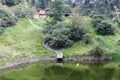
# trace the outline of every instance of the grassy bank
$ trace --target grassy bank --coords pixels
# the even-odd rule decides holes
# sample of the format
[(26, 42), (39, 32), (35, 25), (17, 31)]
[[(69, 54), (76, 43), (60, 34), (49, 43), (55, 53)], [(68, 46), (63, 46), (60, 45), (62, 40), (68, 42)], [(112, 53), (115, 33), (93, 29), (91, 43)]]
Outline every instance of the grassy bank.
[[(37, 29), (31, 24), (30, 25), (29, 19), (21, 18), (15, 26), (6, 28), (2, 34), (0, 36), (0, 54), (1, 60), (0, 65), (2, 65), (9, 61), (14, 61), (23, 58), (32, 58), (48, 56), (55, 56), (55, 54), (54, 53), (47, 50), (42, 46), (43, 38), (44, 34), (43, 36), (42, 32)], [(87, 45), (82, 41), (75, 42), (71, 47), (66, 48), (62, 49), (63, 52), (65, 57), (74, 56), (84, 56), (89, 55), (89, 52), (92, 48), (94, 46), (98, 43), (97, 39), (101, 39), (101, 40), (104, 45), (103, 45), (106, 49), (107, 53), (106, 55), (115, 57), (113, 56), (115, 55), (116, 57), (116, 52), (118, 57), (120, 53), (119, 51), (120, 47), (118, 44), (117, 46), (117, 42), (120, 38), (119, 32), (118, 34), (116, 31), (116, 34), (112, 36), (104, 36), (96, 35), (95, 31), (91, 24), (91, 20), (87, 20), (83, 26), (88, 32), (92, 34), (92, 43), (88, 45)], [(33, 23), (40, 27), (43, 27), (45, 25), (45, 21), (40, 19), (32, 19)]]
[[(29, 19), (21, 18), (15, 26), (6, 28), (2, 34), (0, 36), (0, 54), (1, 60), (0, 65), (1, 65), (9, 61), (12, 61), (23, 58), (33, 58), (38, 57), (51, 56), (55, 55), (53, 53), (47, 50), (42, 46), (43, 36), (42, 32), (38, 30), (31, 24), (30, 25)], [(39, 22), (41, 25), (44, 24), (43, 22), (39, 21)]]

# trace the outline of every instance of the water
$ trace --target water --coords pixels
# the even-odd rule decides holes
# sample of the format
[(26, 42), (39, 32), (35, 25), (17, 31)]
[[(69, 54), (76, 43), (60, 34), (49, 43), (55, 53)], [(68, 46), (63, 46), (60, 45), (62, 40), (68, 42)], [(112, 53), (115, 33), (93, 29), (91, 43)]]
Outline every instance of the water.
[(36, 63), (28, 65), (24, 65), (10, 69), (3, 71), (0, 72), (0, 80), (120, 80), (120, 69), (119, 62), (116, 63), (112, 62), (110, 63), (106, 62), (102, 63), (104, 62), (95, 62), (90, 63), (86, 62), (82, 63), (76, 62), (66, 62), (58, 64), (59, 63), (53, 62), (38, 62), (40, 63)]

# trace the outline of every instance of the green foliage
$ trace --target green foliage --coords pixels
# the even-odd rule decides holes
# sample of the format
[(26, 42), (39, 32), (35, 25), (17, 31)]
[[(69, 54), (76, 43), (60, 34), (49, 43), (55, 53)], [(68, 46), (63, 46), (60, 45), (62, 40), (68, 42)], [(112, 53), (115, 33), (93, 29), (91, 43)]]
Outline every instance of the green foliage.
[(92, 38), (90, 34), (88, 32), (87, 34), (83, 35), (83, 42), (86, 44), (90, 44), (92, 42)]
[(95, 32), (96, 30), (97, 34), (104, 35), (114, 35), (115, 34), (114, 29), (112, 25), (113, 24), (111, 24), (107, 21), (105, 20), (108, 20), (104, 17), (106, 16), (100, 15), (99, 14), (97, 15), (92, 16), (93, 20), (92, 21), (93, 27), (95, 27)]
[(14, 7), (14, 11), (13, 11), (15, 15), (15, 16), (20, 17), (33, 18), (35, 10), (35, 9), (28, 6), (29, 7), (25, 7), (25, 6), (21, 4), (19, 5), (18, 5)]
[(120, 28), (120, 20), (118, 20), (116, 21), (119, 28)]
[(100, 19), (105, 20), (106, 19), (105, 15), (101, 14), (93, 14), (90, 16), (94, 19)]
[(69, 28), (65, 27), (65, 25), (63, 23), (59, 22), (53, 25), (48, 25), (44, 28), (43, 33), (47, 34), (47, 38), (46, 36), (45, 41), (49, 41), (49, 45), (52, 47), (57, 48), (61, 48), (69, 46), (72, 44), (72, 41), (68, 38)]
[(103, 21), (100, 19), (93, 19), (92, 23), (93, 27), (95, 27), (96, 28), (98, 24), (99, 24)]
[(2, 0), (2, 4), (9, 6), (13, 6), (19, 3), (21, 1), (19, 0)]
[(97, 45), (93, 47), (91, 51), (90, 49), (90, 55), (96, 57), (102, 57), (103, 56), (105, 52), (104, 48), (100, 45)]
[(52, 7), (52, 12), (53, 16), (52, 16), (54, 24), (55, 23), (59, 21), (62, 21), (64, 19), (62, 17), (64, 13), (64, 5), (62, 0), (55, 0), (54, 2), (53, 0)]
[(97, 27), (96, 28), (96, 32), (101, 35), (114, 35), (114, 29), (110, 23), (103, 21), (96, 25)]
[(120, 40), (118, 40), (117, 43), (117, 45), (120, 45)]
[(17, 19), (8, 12), (4, 10), (0, 9), (0, 32), (2, 32), (2, 30), (6, 27), (15, 25), (15, 24), (17, 21)]
[(87, 34), (86, 33), (86, 32), (82, 27), (81, 29), (78, 25), (77, 27), (76, 24), (66, 25), (63, 24), (65, 23), (59, 22), (53, 25), (51, 25), (51, 24), (46, 26), (43, 31), (43, 34), (44, 32), (47, 36), (45, 39), (45, 41), (49, 41), (50, 46), (56, 48), (61, 48), (71, 46), (72, 42), (82, 40), (83, 39), (83, 35)]
[(64, 8), (64, 13), (66, 17), (70, 15), (71, 12), (72, 14), (72, 11), (71, 6), (65, 5)]
[(69, 39), (65, 34), (64, 36), (60, 30), (57, 30), (53, 32), (54, 33), (50, 35), (52, 35), (51, 39), (49, 43), (50, 46), (56, 48), (62, 48), (71, 46), (72, 42), (73, 41), (69, 40)]
[[(82, 4), (80, 5), (85, 12), (84, 14), (90, 15), (91, 14), (95, 12), (98, 13), (103, 14), (110, 18), (110, 17), (114, 15), (113, 12), (117, 10), (116, 9), (120, 9), (119, 5), (120, 3), (120, 1), (116, 0), (82, 0), (84, 1), (80, 3)], [(115, 8), (115, 7), (116, 7), (117, 8)]]
[(69, 35), (69, 39), (75, 41), (82, 40), (83, 39), (83, 35), (87, 32), (85, 30), (79, 27), (72, 25), (71, 29), (70, 27)]

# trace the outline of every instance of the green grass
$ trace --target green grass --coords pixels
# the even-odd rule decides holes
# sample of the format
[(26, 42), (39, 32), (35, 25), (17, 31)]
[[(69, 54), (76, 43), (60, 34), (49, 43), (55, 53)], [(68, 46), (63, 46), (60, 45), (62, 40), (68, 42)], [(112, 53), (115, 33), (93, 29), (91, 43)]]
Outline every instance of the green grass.
[[(8, 61), (12, 61), (16, 59), (19, 59), (25, 56), (22, 55), (25, 54), (26, 56), (26, 57), (30, 58), (39, 57), (49, 56), (53, 56), (55, 55), (51, 52), (45, 49), (42, 44), (43, 42), (43, 36), (42, 32), (38, 30), (31, 24), (30, 25), (29, 19), (21, 18), (15, 26), (6, 28), (2, 34), (0, 36), (0, 54), (1, 60), (0, 65), (1, 65), (6, 62)], [(43, 26), (44, 22), (43, 24), (40, 20), (39, 23), (41, 23)]]
[[(118, 44), (117, 46), (117, 41), (120, 40), (120, 34), (117, 32), (115, 32), (115, 35), (109, 36), (105, 36), (97, 35), (94, 28), (93, 27), (91, 23), (91, 21), (88, 17), (89, 20), (84, 21), (82, 22), (82, 26), (80, 27), (83, 27), (86, 31), (90, 33), (92, 37), (92, 43), (89, 45), (84, 44), (83, 41), (79, 41), (74, 43), (72, 46), (72, 47), (62, 49), (62, 51), (63, 51), (65, 56), (78, 56), (89, 55), (89, 50), (90, 52), (91, 48), (98, 44), (97, 38), (98, 40), (98, 38), (102, 40), (103, 41), (103, 45), (106, 49), (107, 52), (105, 53), (108, 54), (106, 53), (110, 54), (108, 53), (113, 53), (117, 51), (118, 53), (120, 50), (119, 51), (120, 47)], [(115, 29), (119, 31), (120, 27), (119, 29), (116, 24), (114, 24), (112, 25), (116, 28)], [(118, 54), (120, 54), (119, 52)]]
[[(1, 60), (0, 65), (2, 65), (9, 61), (14, 61), (18, 59), (24, 58), (32, 58), (48, 56), (55, 56), (55, 54), (54, 53), (47, 50), (42, 46), (43, 38), (44, 34), (43, 36), (42, 32), (37, 29), (31, 24), (30, 25), (29, 19), (21, 18), (15, 26), (6, 28), (2, 34), (0, 36), (0, 56)], [(99, 38), (103, 41), (105, 48), (106, 46), (107, 53), (113, 53), (117, 51), (118, 52), (120, 51), (120, 49), (119, 51), (120, 46), (115, 43), (120, 39), (120, 36), (117, 32), (115, 35), (111, 36), (104, 36), (96, 35), (95, 31), (91, 24), (91, 20), (86, 20), (88, 21), (84, 21), (85, 24), (82, 24), (83, 29), (84, 28), (91, 34), (92, 38), (92, 43), (88, 45), (84, 44), (83, 41), (80, 41), (76, 42), (70, 47), (62, 49), (63, 52), (65, 57), (74, 56), (83, 56), (89, 55), (89, 52), (93, 46), (95, 46), (97, 43), (96, 39)], [(36, 19), (32, 19), (33, 23), (40, 27), (43, 27), (45, 25), (45, 21), (44, 20)], [(69, 23), (69, 19), (68, 21), (66, 18), (65, 23)], [(25, 54), (25, 56), (22, 55)], [(117, 29), (119, 29), (118, 27)]]

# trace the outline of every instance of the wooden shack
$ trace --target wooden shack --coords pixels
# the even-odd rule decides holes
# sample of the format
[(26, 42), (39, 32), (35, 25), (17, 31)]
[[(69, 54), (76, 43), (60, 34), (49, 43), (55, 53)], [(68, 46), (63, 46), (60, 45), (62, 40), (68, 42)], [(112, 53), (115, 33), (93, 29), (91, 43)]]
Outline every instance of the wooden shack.
[(43, 17), (46, 16), (46, 11), (44, 9), (40, 9), (37, 11), (39, 15), (39, 17)]

